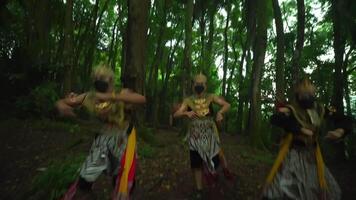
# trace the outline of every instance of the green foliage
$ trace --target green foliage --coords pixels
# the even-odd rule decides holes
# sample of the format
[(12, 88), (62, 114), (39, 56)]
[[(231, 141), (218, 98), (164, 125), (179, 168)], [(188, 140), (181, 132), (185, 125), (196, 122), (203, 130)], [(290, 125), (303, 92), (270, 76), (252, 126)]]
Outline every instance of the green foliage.
[(158, 142), (155, 136), (154, 135), (154, 130), (153, 128), (143, 127), (138, 127), (137, 130), (138, 137), (142, 139), (144, 142), (149, 144), (150, 145), (157, 146), (158, 144)]
[(21, 115), (25, 115), (25, 116), (29, 115), (38, 116), (49, 116), (54, 110), (54, 105), (58, 97), (56, 84), (51, 82), (49, 83), (45, 83), (36, 87), (32, 90), (28, 96), (22, 96), (18, 98), (17, 99), (15, 103), (17, 109), (20, 114)]
[(141, 158), (153, 158), (156, 152), (156, 150), (148, 143), (144, 143), (146, 144), (142, 144), (138, 145), (138, 154), (140, 157)]
[[(0, 64), (3, 68), (0, 72), (1, 85), (5, 85), (5, 91), (9, 104), (13, 105), (17, 117), (46, 117), (52, 114), (54, 103), (62, 90), (67, 68), (67, 57), (63, 57), (66, 48), (73, 50), (68, 61), (72, 71), (72, 90), (78, 92), (90, 87), (90, 74), (96, 63), (107, 62), (115, 71), (115, 86), (121, 87), (120, 79), (125, 65), (125, 48), (127, 48), (125, 32), (128, 19), (128, 6), (126, 1), (74, 1), (72, 23), (68, 25), (64, 19), (68, 11), (66, 1), (57, 0), (49, 2), (43, 0), (39, 1), (6, 1), (1, 8), (0, 25)], [(146, 55), (146, 64), (141, 72), (143, 79), (148, 82), (150, 71), (154, 69), (153, 62), (159, 56), (157, 73), (153, 75), (154, 84), (145, 84), (145, 95), (150, 99), (148, 109), (159, 107), (158, 123), (167, 123), (171, 105), (183, 99), (183, 79), (185, 73), (189, 79), (202, 70), (208, 77), (208, 92), (221, 94), (222, 70), (224, 55), (224, 30), (227, 18), (227, 8), (231, 6), (230, 23), (227, 32), (227, 82), (230, 90), (224, 98), (233, 106), (227, 116), (229, 132), (235, 132), (237, 119), (238, 98), (249, 99), (251, 84), (254, 80), (251, 70), (253, 53), (243, 62), (243, 71), (240, 75), (240, 62), (243, 51), (252, 52), (254, 44), (246, 48), (245, 39), (255, 34), (247, 34), (247, 1), (234, 0), (230, 1), (206, 1), (200, 0), (195, 2), (192, 26), (192, 68), (188, 72), (183, 63), (185, 12), (185, 1), (169, 1), (154, 1), (151, 5), (148, 23), (149, 33)], [(333, 56), (333, 18), (330, 1), (306, 0), (305, 41), (300, 65), (302, 69), (307, 69), (318, 88), (320, 100), (328, 104), (332, 96), (334, 63)], [(272, 2), (267, 0), (262, 8), (255, 8), (258, 16), (268, 27), (267, 49), (261, 83), (262, 109), (262, 118), (266, 121), (274, 106), (271, 102), (274, 98), (276, 35), (273, 21)], [(285, 40), (285, 89), (291, 85), (291, 60), (295, 47), (297, 28), (297, 2), (293, 0), (279, 1), (284, 24)], [(343, 24), (346, 28), (346, 50), (355, 43), (352, 35), (354, 10), (356, 3), (346, 0), (348, 7), (344, 9)], [(151, 144), (156, 143), (152, 129), (143, 128), (140, 132), (139, 137)], [(356, 70), (348, 76), (350, 95), (355, 95), (356, 87)], [(347, 71), (356, 64), (355, 53), (350, 53)], [(73, 43), (66, 45), (66, 32), (72, 28)], [(249, 108), (248, 104), (244, 109), (242, 124), (246, 124)], [(157, 49), (160, 34), (163, 45), (161, 49)], [(164, 13), (166, 21), (164, 31), (161, 27)], [(67, 130), (73, 132), (81, 131), (73, 126)], [(352, 111), (356, 109), (355, 103), (351, 103)], [(148, 117), (148, 122), (152, 123), (152, 118)], [(212, 39), (209, 32), (213, 30)], [(211, 16), (215, 12), (212, 23)], [(210, 23), (214, 25), (210, 31)], [(211, 52), (207, 51), (211, 44)], [(192, 92), (189, 87), (187, 93)], [(241, 85), (239, 78), (243, 79)]]
[(78, 170), (85, 157), (82, 155), (75, 155), (71, 157), (63, 160), (52, 161), (44, 172), (42, 172), (35, 177), (32, 186), (31, 194), (32, 198), (53, 200), (57, 199), (63, 195), (66, 191), (71, 183), (77, 178), (78, 174)]

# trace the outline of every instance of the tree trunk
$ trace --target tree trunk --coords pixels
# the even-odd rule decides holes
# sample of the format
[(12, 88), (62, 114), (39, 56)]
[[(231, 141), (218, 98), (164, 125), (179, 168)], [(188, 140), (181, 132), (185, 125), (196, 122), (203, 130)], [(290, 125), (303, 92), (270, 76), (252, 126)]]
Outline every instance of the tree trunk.
[(239, 82), (238, 86), (239, 86), (238, 92), (239, 96), (238, 99), (237, 118), (237, 133), (242, 133), (243, 117), (243, 109), (244, 99), (245, 95), (243, 95), (243, 88), (244, 90), (243, 83), (243, 69), (244, 63), (243, 65), (248, 49), (247, 45), (247, 41), (244, 43), (246, 43), (243, 48), (243, 54), (242, 54), (239, 66), (239, 72), (238, 77)]
[(68, 94), (72, 89), (72, 77), (73, 63), (72, 56), (73, 50), (72, 52), (73, 46), (73, 0), (67, 0), (66, 5), (65, 19), (64, 32), (64, 41), (63, 58), (65, 74), (64, 78), (63, 87), (63, 92), (64, 94)]
[[(90, 77), (92, 70), (95, 52), (96, 52), (96, 47), (98, 40), (98, 33), (102, 18), (104, 13), (108, 6), (110, 0), (106, 0), (104, 4), (102, 9), (97, 19), (95, 16), (94, 21), (92, 21), (93, 25), (93, 27), (92, 31), (90, 35), (89, 42), (88, 50), (84, 61), (84, 67), (86, 67), (86, 76), (89, 77)], [(88, 85), (88, 82), (85, 84)]]
[(285, 93), (284, 80), (284, 68), (285, 58), (284, 60), (285, 47), (284, 30), (283, 25), (282, 16), (278, 0), (272, 0), (273, 6), (274, 16), (277, 35), (277, 39), (276, 62), (275, 61), (276, 69), (276, 101), (279, 102), (285, 102), (285, 98), (284, 91)]
[(227, 15), (225, 27), (224, 32), (224, 54), (223, 71), (222, 89), (222, 96), (226, 97), (226, 79), (227, 75), (228, 61), (228, 41), (228, 29), (230, 18), (230, 11), (231, 5), (229, 2), (227, 5)]
[(293, 96), (296, 82), (300, 79), (300, 77), (302, 70), (300, 64), (300, 60), (302, 56), (302, 52), (304, 43), (305, 20), (305, 9), (304, 0), (297, 0), (297, 9), (298, 7), (297, 16), (297, 38), (295, 50), (294, 49), (292, 60), (292, 84), (290, 92), (290, 98), (294, 97)]
[(227, 82), (227, 93), (226, 91), (228, 101), (231, 101), (231, 99), (234, 95), (231, 90), (232, 84), (234, 80), (234, 76), (236, 79), (235, 72), (238, 61), (239, 55), (236, 49), (236, 48), (235, 44), (237, 43), (236, 34), (237, 34), (235, 31), (235, 36), (233, 40), (232, 41), (232, 45), (233, 55), (234, 63), (233, 61), (231, 72), (229, 78)]
[(256, 38), (254, 46), (253, 69), (252, 77), (251, 96), (250, 105), (251, 103), (250, 113), (249, 126), (249, 133), (251, 136), (253, 146), (263, 146), (263, 142), (262, 142), (260, 129), (261, 119), (261, 80), (267, 44), (267, 18), (266, 14), (267, 6), (267, 1), (257, 1), (257, 19)]
[(202, 0), (201, 7), (201, 14), (199, 22), (200, 34), (201, 51), (200, 54), (200, 63), (198, 67), (200, 72), (201, 71), (205, 68), (205, 62), (204, 58), (205, 52), (205, 32), (206, 24), (205, 13), (206, 7), (205, 9), (205, 4)]
[(348, 79), (349, 73), (347, 70), (348, 65), (349, 57), (351, 54), (353, 50), (353, 46), (350, 46), (350, 48), (348, 52), (346, 54), (345, 59), (343, 65), (343, 77), (345, 93), (346, 108), (347, 114), (348, 116), (352, 116), (351, 101), (350, 96), (350, 92)]
[(192, 63), (191, 59), (192, 49), (192, 30), (193, 10), (193, 0), (187, 0), (185, 6), (185, 42), (183, 60), (183, 65), (182, 84), (182, 93), (183, 97), (185, 97), (189, 94), (191, 93), (191, 76), (190, 78), (191, 73), (191, 69)]
[(334, 78), (333, 95), (332, 103), (336, 108), (338, 113), (342, 114), (344, 113), (343, 96), (344, 82), (339, 80), (343, 80), (342, 70), (343, 62), (343, 58), (345, 50), (345, 42), (346, 44), (344, 27), (341, 20), (342, 20), (342, 15), (341, 17), (343, 10), (343, 4), (344, 4), (343, 0), (332, 0), (332, 4), (333, 22), (333, 30), (334, 42), (333, 42), (335, 58)]
[(146, 91), (146, 95), (151, 101), (150, 105), (148, 105), (147, 114), (147, 115), (155, 127), (156, 127), (158, 120), (158, 110), (159, 104), (158, 106), (159, 101), (158, 96), (158, 76), (159, 68), (162, 64), (163, 60), (163, 56), (164, 46), (166, 42), (166, 38), (164, 38), (164, 37), (166, 30), (167, 18), (166, 14), (167, 6), (167, 0), (162, 1), (164, 2), (158, 2), (157, 5), (157, 15), (160, 20), (159, 24), (157, 44), (155, 53), (154, 58), (151, 65), (150, 76), (149, 74), (148, 85), (151, 87), (148, 87)]
[(169, 55), (167, 61), (168, 59), (166, 66), (166, 73), (163, 80), (163, 84), (162, 89), (160, 92), (158, 113), (164, 113), (164, 108), (166, 107), (167, 103), (166, 97), (169, 80), (173, 68), (174, 62), (174, 55), (182, 38), (182, 34), (181, 34), (178, 39), (175, 45), (172, 50), (169, 51), (171, 52)]
[(114, 25), (112, 32), (111, 40), (109, 48), (108, 63), (111, 67), (113, 71), (115, 71), (116, 55), (116, 51), (117, 47), (116, 45), (118, 38), (118, 22), (120, 19), (119, 15), (115, 20)]
[[(244, 91), (244, 86), (247, 87), (249, 80), (248, 76), (249, 76), (251, 57), (251, 53), (250, 49), (255, 40), (256, 36), (256, 12), (255, 0), (251, 1), (252, 0), (245, 0), (245, 16), (246, 16), (244, 20), (246, 25), (247, 31), (247, 35), (243, 49), (243, 53), (240, 61), (239, 80), (239, 99), (237, 115), (237, 129), (238, 133), (243, 133), (243, 125), (245, 113), (248, 108), (248, 103), (251, 95)], [(243, 66), (246, 58), (246, 65), (245, 69), (246, 73), (245, 80), (243, 78)], [(248, 127), (249, 123), (246, 123), (246, 127)], [(245, 112), (243, 111), (245, 107)], [(250, 119), (248, 117), (247, 121)]]
[(206, 47), (206, 51), (204, 58), (204, 63), (203, 67), (205, 68), (203, 70), (209, 78), (210, 74), (209, 74), (211, 70), (210, 68), (213, 63), (212, 62), (213, 58), (213, 54), (212, 54), (214, 38), (215, 27), (214, 20), (217, 9), (216, 1), (212, 1), (214, 2), (211, 2), (211, 6), (210, 6), (208, 11), (209, 17), (209, 28), (208, 41)]
[[(90, 80), (90, 75), (92, 67), (91, 64), (89, 67), (90, 60), (88, 59), (91, 59), (89, 55), (90, 55), (94, 48), (93, 43), (96, 43), (93, 37), (94, 37), (93, 32), (95, 31), (96, 27), (96, 22), (99, 10), (99, 0), (96, 0), (96, 2), (93, 8), (92, 14), (89, 21), (88, 22), (85, 33), (81, 42), (80, 46), (78, 46), (79, 50), (77, 57), (80, 58), (83, 52), (84, 60), (81, 69), (81, 74), (84, 74), (84, 77), (82, 77), (82, 81), (84, 85), (84, 88), (88, 88)], [(79, 58), (78, 61), (79, 63)]]
[(128, 18), (127, 43), (126, 64), (124, 73), (123, 73), (125, 77), (132, 78), (130, 79), (134, 81), (128, 83), (128, 87), (139, 93), (144, 94), (144, 76), (147, 47), (148, 16), (150, 1), (148, 0), (128, 0)]

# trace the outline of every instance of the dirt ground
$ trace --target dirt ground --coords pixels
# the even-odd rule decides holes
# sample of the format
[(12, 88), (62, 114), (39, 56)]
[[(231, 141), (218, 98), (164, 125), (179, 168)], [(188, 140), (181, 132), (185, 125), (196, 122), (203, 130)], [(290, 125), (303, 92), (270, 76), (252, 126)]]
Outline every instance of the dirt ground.
[[(72, 125), (68, 127), (63, 123), (55, 123), (49, 120), (41, 121), (7, 120), (0, 123), (0, 199), (8, 200), (27, 199), (36, 199), (30, 191), (33, 179), (45, 171), (53, 160), (61, 160), (78, 153), (87, 154), (93, 138), (93, 134), (87, 125)], [(187, 146), (178, 132), (171, 129), (161, 129), (154, 133), (157, 144), (151, 145), (150, 149), (139, 156), (136, 184), (133, 199), (189, 199), (194, 193), (194, 182), (189, 165), (189, 152)], [(272, 164), (273, 156), (269, 153), (252, 149), (245, 143), (243, 138), (222, 133), (222, 143), (229, 167), (236, 176), (235, 181), (228, 181), (220, 169), (217, 187), (205, 187), (204, 194), (205, 199), (240, 199), (244, 200), (257, 199), (264, 180)], [(344, 193), (343, 199), (354, 199), (356, 192), (353, 187), (353, 180), (356, 180), (355, 165), (343, 162), (329, 166), (339, 183)], [(110, 179), (103, 175), (94, 185), (94, 190), (99, 199), (109, 199), (111, 190)], [(144, 141), (139, 140), (138, 145), (139, 149), (147, 145)]]

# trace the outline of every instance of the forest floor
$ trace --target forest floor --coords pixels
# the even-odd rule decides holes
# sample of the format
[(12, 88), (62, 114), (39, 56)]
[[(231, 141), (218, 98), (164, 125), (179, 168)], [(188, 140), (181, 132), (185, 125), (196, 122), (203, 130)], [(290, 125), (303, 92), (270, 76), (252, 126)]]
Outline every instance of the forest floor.
[[(80, 165), (89, 150), (93, 137), (89, 124), (78, 125), (46, 120), (8, 120), (0, 122), (0, 199), (12, 200), (23, 199), (55, 199), (65, 188), (73, 178), (73, 174)], [(138, 146), (139, 159), (138, 163), (136, 184), (133, 199), (189, 199), (194, 193), (194, 182), (189, 165), (189, 152), (187, 146), (183, 141), (183, 136), (173, 129), (160, 129), (148, 140), (138, 139)], [(271, 153), (253, 149), (245, 141), (243, 137), (222, 134), (222, 144), (229, 167), (236, 176), (234, 181), (227, 180), (220, 169), (217, 187), (204, 189), (204, 199), (257, 199), (265, 178), (273, 162), (274, 157)], [(345, 163), (338, 163), (328, 167), (335, 176), (344, 192), (344, 199), (354, 199), (356, 192), (353, 187), (353, 181), (356, 180), (355, 164)], [(111, 191), (111, 180), (103, 174), (93, 186), (98, 199), (109, 199)]]

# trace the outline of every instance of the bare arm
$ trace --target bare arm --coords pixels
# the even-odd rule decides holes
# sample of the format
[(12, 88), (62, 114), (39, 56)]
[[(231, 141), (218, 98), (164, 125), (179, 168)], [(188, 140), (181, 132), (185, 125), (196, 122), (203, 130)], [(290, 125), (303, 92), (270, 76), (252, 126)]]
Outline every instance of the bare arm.
[(146, 102), (146, 98), (143, 95), (136, 93), (129, 89), (124, 88), (118, 93), (104, 93), (96, 92), (95, 94), (97, 99), (101, 101), (122, 101), (129, 104), (143, 104)]
[(189, 118), (196, 118), (197, 116), (197, 114), (193, 111), (188, 111), (188, 107), (187, 104), (186, 104), (183, 102), (178, 110), (174, 113), (173, 117), (178, 118), (178, 117), (187, 116)]
[(223, 114), (227, 112), (230, 108), (231, 107), (229, 103), (222, 98), (218, 96), (214, 96), (213, 98), (213, 102), (221, 106), (221, 108), (217, 113), (216, 117), (216, 121), (220, 122), (221, 121), (223, 120)]
[(215, 103), (221, 106), (221, 108), (218, 112), (222, 114), (226, 113), (230, 108), (231, 106), (229, 103), (222, 98), (218, 96), (214, 96), (213, 101)]
[(142, 104), (146, 103), (146, 99), (145, 96), (142, 95), (134, 92), (128, 89), (125, 88), (121, 90), (119, 94), (114, 96), (114, 100), (119, 101), (123, 101), (127, 103), (138, 104)]
[(178, 110), (173, 114), (174, 115), (172, 116), (176, 118), (184, 116), (187, 111), (188, 108), (186, 104), (182, 103)]
[(57, 101), (55, 105), (60, 115), (64, 116), (68, 116), (75, 117), (75, 115), (73, 111), (73, 108), (81, 105), (86, 95), (86, 93), (84, 93), (79, 95), (73, 94), (75, 93), (70, 93), (69, 95), (64, 98)]

